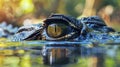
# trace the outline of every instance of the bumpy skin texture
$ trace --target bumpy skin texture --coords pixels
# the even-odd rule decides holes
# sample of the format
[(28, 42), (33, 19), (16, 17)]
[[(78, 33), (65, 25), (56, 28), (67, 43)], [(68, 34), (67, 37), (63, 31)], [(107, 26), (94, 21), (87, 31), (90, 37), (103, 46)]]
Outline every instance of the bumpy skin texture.
[(98, 16), (93, 16), (89, 17), (85, 17), (78, 20), (82, 23), (86, 23), (84, 24), (88, 26), (87, 27), (92, 29), (95, 30), (102, 32), (107, 32), (105, 33), (111, 32), (115, 32), (115, 30), (107, 26), (106, 25), (104, 21)]
[(35, 25), (23, 26), (18, 29), (17, 33), (15, 33), (13, 37), (12, 37), (9, 39), (13, 41), (17, 41), (30, 40), (41, 40), (42, 38), (41, 37), (42, 35), (41, 34), (43, 30), (43, 27), (39, 24)]
[[(111, 28), (106, 26), (106, 24), (104, 22), (100, 17), (96, 16), (86, 17), (79, 19), (74, 18), (74, 17), (62, 15), (60, 14), (54, 14), (50, 16), (45, 20), (43, 21), (44, 23), (43, 25), (37, 24), (39, 25), (32, 25), (27, 27), (25, 26), (21, 26), (23, 27), (19, 28), (18, 32), (14, 35), (12, 40), (14, 41), (29, 40), (73, 40), (77, 38), (80, 38), (81, 40), (81, 37), (86, 38), (89, 33), (92, 32), (96, 31), (104, 33), (115, 32), (114, 29)], [(69, 27), (68, 31), (70, 32), (62, 36), (57, 38), (51, 37), (47, 34), (46, 30), (49, 25), (52, 24), (55, 23), (59, 23), (67, 25)]]
[(13, 25), (9, 24), (5, 23), (7, 22), (4, 22), (0, 23), (0, 37), (7, 38), (8, 38), (13, 35), (15, 34), (18, 29), (18, 27), (13, 27)]

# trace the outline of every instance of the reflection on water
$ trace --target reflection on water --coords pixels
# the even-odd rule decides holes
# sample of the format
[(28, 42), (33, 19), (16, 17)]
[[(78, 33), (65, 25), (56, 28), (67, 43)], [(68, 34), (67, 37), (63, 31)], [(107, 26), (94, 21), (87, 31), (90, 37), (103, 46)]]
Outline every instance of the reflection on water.
[[(86, 44), (75, 43), (71, 43), (71, 46), (70, 43), (64, 44), (57, 43), (51, 44), (51, 43), (46, 45), (42, 47), (43, 46), (30, 46), (30, 42), (29, 41), (29, 46), (18, 47), (14, 47), (4, 48), (0, 50), (0, 67), (51, 67), (49, 66), (58, 67), (120, 67), (120, 49), (119, 44), (116, 45), (116, 44), (111, 45), (107, 44), (95, 44), (90, 43)], [(31, 43), (33, 44), (36, 42)], [(39, 42), (38, 44), (40, 45)]]

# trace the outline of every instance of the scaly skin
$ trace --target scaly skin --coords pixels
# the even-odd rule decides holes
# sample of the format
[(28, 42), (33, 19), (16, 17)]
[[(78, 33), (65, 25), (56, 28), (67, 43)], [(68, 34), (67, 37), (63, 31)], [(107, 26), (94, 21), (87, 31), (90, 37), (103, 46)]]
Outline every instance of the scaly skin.
[[(99, 17), (97, 16), (85, 17), (77, 20), (76, 18), (69, 16), (67, 16), (59, 14), (54, 14), (50, 16), (45, 20), (43, 22), (45, 23), (42, 25), (34, 25), (26, 27), (24, 26), (19, 28), (18, 32), (13, 36), (13, 41), (29, 40), (74, 40), (78, 38), (78, 39), (82, 39), (80, 38), (83, 37), (83, 39), (88, 37), (87, 35), (92, 32), (96, 31), (104, 33), (115, 32), (114, 29), (111, 28), (107, 26), (106, 25), (103, 20)], [(67, 29), (65, 32), (65, 34), (61, 36), (57, 37), (53, 37), (49, 36), (47, 30), (49, 25), (57, 26), (57, 24), (62, 24), (66, 25)], [(52, 30), (51, 31), (52, 33)], [(22, 38), (19, 38), (20, 37)]]

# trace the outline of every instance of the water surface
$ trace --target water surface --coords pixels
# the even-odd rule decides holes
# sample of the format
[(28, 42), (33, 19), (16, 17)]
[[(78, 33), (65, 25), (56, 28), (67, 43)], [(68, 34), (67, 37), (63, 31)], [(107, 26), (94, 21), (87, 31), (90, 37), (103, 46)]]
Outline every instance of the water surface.
[[(0, 44), (4, 44), (4, 46), (1, 46), (0, 51), (0, 67), (120, 67), (120, 47), (120, 43), (105, 43), (99, 44), (101, 43), (96, 43), (86, 42), (88, 43), (82, 42), (75, 42), (61, 41), (57, 42), (53, 41), (25, 41), (21, 42), (1, 42)], [(67, 49), (67, 54), (65, 57), (67, 57), (67, 59), (64, 58), (62, 59), (57, 60), (57, 62), (53, 64), (44, 64), (43, 60), (42, 51), (41, 51), (45, 45), (46, 45), (48, 49), (55, 49), (57, 52), (57, 50), (62, 49)], [(64, 53), (65, 52), (60, 52), (58, 51), (58, 54), (62, 53)], [(59, 55), (54, 56), (59, 58)], [(62, 61), (63, 59), (64, 61), (64, 62)], [(5, 46), (6, 45), (8, 46)], [(58, 46), (55, 46), (56, 45)]]

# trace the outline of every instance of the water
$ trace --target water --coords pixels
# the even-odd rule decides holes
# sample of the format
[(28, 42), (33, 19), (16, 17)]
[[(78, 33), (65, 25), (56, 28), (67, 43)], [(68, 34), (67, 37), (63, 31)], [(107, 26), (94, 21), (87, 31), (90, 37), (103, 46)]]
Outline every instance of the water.
[[(102, 43), (80, 42), (61, 41), (57, 42), (53, 41), (24, 41), (20, 42), (4, 42), (4, 45), (9, 45), (7, 46), (1, 46), (0, 51), (0, 67), (120, 67), (120, 63), (119, 65), (120, 59), (120, 43)], [(2, 42), (0, 43), (1, 45), (2, 43)]]

